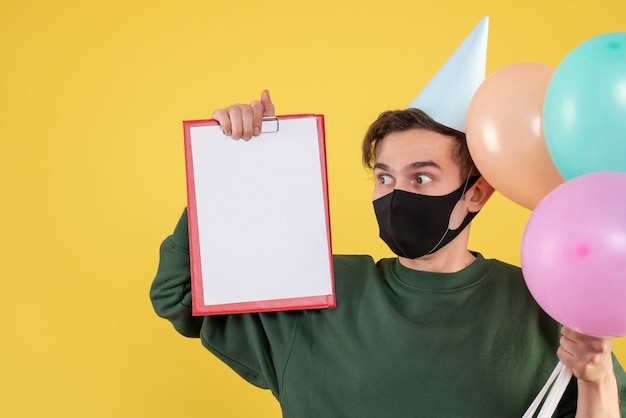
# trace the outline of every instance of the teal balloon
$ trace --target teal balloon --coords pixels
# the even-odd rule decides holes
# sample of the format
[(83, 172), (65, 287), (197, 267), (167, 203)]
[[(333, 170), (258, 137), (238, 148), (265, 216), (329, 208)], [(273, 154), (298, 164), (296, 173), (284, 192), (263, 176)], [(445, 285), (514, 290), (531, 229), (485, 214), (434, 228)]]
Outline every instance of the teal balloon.
[(626, 32), (614, 32), (593, 38), (581, 44), (569, 53), (555, 70), (549, 83), (544, 100), (543, 119), (544, 136), (549, 153), (557, 169), (565, 180), (589, 173), (605, 171), (619, 171), (626, 172)]

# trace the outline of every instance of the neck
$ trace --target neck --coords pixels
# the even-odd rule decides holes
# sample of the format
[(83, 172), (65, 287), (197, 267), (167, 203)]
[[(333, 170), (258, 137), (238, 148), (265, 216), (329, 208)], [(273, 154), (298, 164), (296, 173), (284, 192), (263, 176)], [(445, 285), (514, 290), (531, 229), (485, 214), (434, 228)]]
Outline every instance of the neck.
[(469, 225), (463, 232), (452, 241), (435, 253), (427, 255), (414, 259), (399, 257), (399, 260), (402, 265), (408, 268), (421, 271), (445, 273), (453, 273), (462, 270), (468, 266), (475, 260), (475, 256), (468, 251), (467, 246), (469, 235)]

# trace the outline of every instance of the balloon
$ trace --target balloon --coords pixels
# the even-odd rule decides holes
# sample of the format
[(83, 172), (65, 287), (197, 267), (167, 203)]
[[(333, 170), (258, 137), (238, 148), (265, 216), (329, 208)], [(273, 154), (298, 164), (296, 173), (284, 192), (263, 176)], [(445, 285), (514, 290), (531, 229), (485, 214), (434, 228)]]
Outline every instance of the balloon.
[(597, 172), (579, 176), (564, 183), (552, 191), (540, 202), (531, 215), (524, 232), (521, 251), (522, 270), (529, 290), (539, 305), (558, 322), (584, 334), (600, 337), (617, 337), (626, 336), (626, 172)]
[(626, 32), (617, 32), (595, 37), (585, 42), (569, 53), (556, 69), (547, 89), (544, 105), (544, 131), (549, 152), (558, 170), (565, 179), (570, 179), (582, 174), (601, 171), (626, 171)]
[(554, 69), (544, 64), (532, 63), (520, 63), (505, 67), (495, 72), (484, 81), (474, 95), (468, 111), (466, 135), (469, 151), (477, 167), (489, 183), (502, 194), (511, 200), (529, 209), (533, 209), (545, 195), (564, 181), (553, 164), (543, 137), (542, 120), (542, 110), (545, 92)]

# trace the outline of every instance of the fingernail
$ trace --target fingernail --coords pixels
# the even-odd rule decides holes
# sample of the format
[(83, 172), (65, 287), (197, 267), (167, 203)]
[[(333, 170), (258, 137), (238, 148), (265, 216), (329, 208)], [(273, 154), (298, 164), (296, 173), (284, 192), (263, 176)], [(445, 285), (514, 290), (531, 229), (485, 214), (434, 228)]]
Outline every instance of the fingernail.
[(254, 135), (256, 136), (260, 135), (261, 131), (260, 133), (260, 129), (259, 127), (255, 127), (254, 130)]

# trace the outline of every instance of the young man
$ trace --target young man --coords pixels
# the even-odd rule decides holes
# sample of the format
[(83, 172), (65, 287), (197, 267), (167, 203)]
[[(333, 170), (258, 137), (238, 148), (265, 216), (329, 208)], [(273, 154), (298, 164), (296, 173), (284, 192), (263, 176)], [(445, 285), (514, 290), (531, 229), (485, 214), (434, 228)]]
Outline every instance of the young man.
[[(271, 389), (287, 417), (521, 417), (560, 359), (575, 375), (558, 408), (557, 417), (617, 417), (626, 411), (626, 375), (611, 353), (611, 340), (585, 336), (558, 325), (539, 308), (527, 290), (520, 269), (467, 250), (470, 222), (494, 191), (479, 174), (471, 161), (463, 133), (439, 124), (417, 109), (384, 113), (371, 125), (363, 144), (363, 161), (374, 170), (376, 181), (373, 198), (382, 238), (399, 257), (374, 261), (370, 256), (335, 256), (336, 309), (201, 317), (191, 317), (188, 239), (186, 212), (172, 235), (162, 243), (160, 265), (150, 293), (157, 314), (169, 320), (182, 335), (201, 338), (204, 346), (255, 386)], [(274, 114), (274, 106), (266, 90), (259, 101), (227, 107), (212, 114), (230, 137), (247, 140), (260, 133), (261, 117)]]

